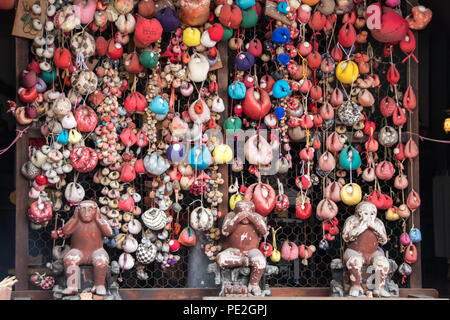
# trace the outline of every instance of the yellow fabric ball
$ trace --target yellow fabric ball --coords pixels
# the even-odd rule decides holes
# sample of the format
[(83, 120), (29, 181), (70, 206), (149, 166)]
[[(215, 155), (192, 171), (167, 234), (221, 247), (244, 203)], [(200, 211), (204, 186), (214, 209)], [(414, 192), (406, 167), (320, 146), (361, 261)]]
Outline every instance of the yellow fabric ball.
[(221, 145), (217, 145), (213, 151), (213, 156), (216, 164), (223, 164), (227, 163), (232, 160), (233, 156), (233, 154), (232, 150), (229, 145), (223, 144), (219, 144)]
[(350, 84), (354, 82), (358, 78), (359, 74), (359, 70), (357, 64), (354, 62), (349, 60), (345, 60), (345, 61), (340, 62), (336, 68), (336, 76), (339, 81), (345, 84)]
[(82, 136), (80, 132), (76, 129), (71, 129), (69, 132), (68, 140), (70, 144), (75, 144), (81, 141), (83, 137)]
[(200, 45), (201, 41), (201, 33), (199, 29), (195, 28), (187, 27), (183, 32), (183, 41), (186, 45), (190, 47), (194, 47)]
[(235, 206), (238, 201), (244, 200), (244, 196), (238, 192), (230, 197), (229, 204), (231, 210), (234, 210)]
[(345, 204), (351, 206), (358, 204), (361, 201), (362, 197), (362, 191), (359, 185), (355, 183), (348, 184), (344, 185), (341, 189), (340, 193), (342, 201)]
[(390, 207), (385, 213), (385, 216), (386, 220), (391, 221), (396, 221), (400, 219), (400, 217), (394, 208)]

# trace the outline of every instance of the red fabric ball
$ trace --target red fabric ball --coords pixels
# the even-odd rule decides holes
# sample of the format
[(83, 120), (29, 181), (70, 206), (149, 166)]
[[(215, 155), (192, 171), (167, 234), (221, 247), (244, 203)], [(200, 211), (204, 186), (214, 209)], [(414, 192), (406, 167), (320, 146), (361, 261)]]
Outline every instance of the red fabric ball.
[(96, 54), (100, 56), (105, 56), (107, 52), (108, 48), (108, 42), (104, 37), (100, 36), (98, 37), (97, 38), (95, 43), (96, 47)]
[(43, 186), (41, 185), (46, 185), (48, 184), (48, 180), (46, 176), (41, 174), (41, 175), (36, 176), (35, 180), (38, 185)]
[(239, 7), (235, 5), (230, 6), (232, 5), (225, 4), (222, 8), (219, 15), (219, 20), (224, 26), (228, 28), (237, 29), (242, 21), (242, 13)]
[(383, 12), (381, 18), (381, 29), (375, 29), (371, 30), (371, 34), (377, 41), (384, 42), (397, 42), (403, 39), (407, 33), (409, 27), (408, 22), (393, 9), (387, 7), (383, 7)]
[(56, 67), (61, 69), (65, 69), (69, 67), (71, 62), (71, 54), (69, 50), (61, 47), (61, 48), (56, 49), (53, 59)]
[(123, 47), (121, 44), (116, 42), (112, 39), (110, 39), (109, 42), (108, 46), (107, 55), (112, 59), (118, 59), (122, 57), (123, 53)]
[(212, 41), (218, 42), (222, 40), (224, 34), (224, 30), (221, 24), (217, 23), (215, 23), (215, 24), (207, 29), (209, 36)]
[(138, 17), (137, 22), (135, 27), (135, 31), (134, 35), (137, 40), (145, 46), (147, 46), (161, 38), (163, 29), (159, 21), (155, 18), (149, 19)]

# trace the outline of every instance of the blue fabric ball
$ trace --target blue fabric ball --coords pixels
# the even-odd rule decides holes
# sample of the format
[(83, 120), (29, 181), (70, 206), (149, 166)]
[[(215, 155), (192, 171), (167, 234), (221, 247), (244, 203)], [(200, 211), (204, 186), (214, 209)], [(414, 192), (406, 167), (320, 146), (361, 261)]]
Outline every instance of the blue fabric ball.
[[(245, 84), (239, 81), (234, 81), (236, 82), (231, 83), (228, 88), (228, 93), (231, 98), (236, 99), (242, 99), (245, 97), (246, 93), (246, 89)], [(233, 88), (234, 85), (234, 90)]]
[(202, 170), (203, 170), (209, 167), (212, 159), (211, 154), (207, 147), (203, 145), (199, 146), (197, 145), (190, 150), (189, 155), (189, 163), (192, 167), (193, 169)]
[(409, 233), (409, 236), (411, 240), (411, 242), (416, 243), (421, 241), (422, 239), (421, 232), (420, 230), (416, 228), (412, 228)]
[[(339, 163), (344, 169), (349, 170), (354, 170), (358, 169), (361, 165), (361, 159), (359, 154), (357, 150), (350, 146), (348, 146), (342, 150), (339, 157)], [(351, 150), (351, 155), (349, 154), (350, 152)]]
[(283, 53), (283, 54), (278, 55), (277, 59), (279, 63), (280, 63), (284, 66), (286, 67), (289, 62), (290, 62), (290, 58), (288, 54)]
[(236, 0), (236, 4), (240, 9), (245, 10), (255, 5), (255, 0)]
[(65, 129), (63, 129), (60, 134), (59, 134), (57, 138), (57, 142), (61, 144), (68, 144), (69, 140), (68, 141), (69, 135), (69, 134), (67, 130)]
[(272, 42), (274, 42), (276, 44), (283, 44), (288, 42), (291, 41), (290, 36), (290, 32), (288, 28), (284, 27), (282, 27), (275, 29), (272, 33)]
[(169, 105), (167, 101), (161, 96), (157, 96), (151, 102), (149, 107), (151, 111), (157, 114), (167, 114), (169, 110)]
[(286, 80), (280, 80), (276, 81), (273, 87), (272, 92), (273, 96), (278, 99), (285, 97), (292, 92), (288, 83)]
[(282, 13), (285, 14), (289, 13), (289, 10), (290, 8), (287, 2), (285, 1), (281, 2), (279, 2), (277, 6), (277, 10)]
[(276, 116), (278, 120), (280, 120), (285, 117), (285, 113), (286, 115), (284, 108), (280, 107), (276, 107), (274, 110), (275, 116)]

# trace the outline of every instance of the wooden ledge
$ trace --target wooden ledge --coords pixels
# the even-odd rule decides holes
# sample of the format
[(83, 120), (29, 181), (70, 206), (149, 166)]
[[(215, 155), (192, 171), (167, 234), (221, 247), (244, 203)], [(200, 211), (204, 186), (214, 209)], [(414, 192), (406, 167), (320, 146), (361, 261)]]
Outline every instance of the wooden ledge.
[[(372, 299), (366, 298), (329, 297), (329, 287), (309, 288), (278, 288), (274, 287), (272, 290), (272, 296), (263, 298), (262, 299), (279, 300), (342, 300), (350, 299), (361, 300), (396, 300), (419, 299), (423, 300), (434, 299), (438, 299), (439, 295), (437, 289), (419, 288), (400, 288), (400, 297), (396, 298), (376, 298)], [(241, 300), (245, 298), (242, 297), (218, 297), (219, 290), (215, 288), (175, 288), (171, 289), (163, 288), (151, 288), (147, 289), (121, 289), (120, 294), (124, 300), (223, 300)], [(41, 290), (25, 290), (23, 291), (12, 291), (12, 299), (17, 298), (30, 298), (33, 300), (52, 300), (52, 292)], [(261, 299), (261, 298), (254, 297), (244, 299)]]

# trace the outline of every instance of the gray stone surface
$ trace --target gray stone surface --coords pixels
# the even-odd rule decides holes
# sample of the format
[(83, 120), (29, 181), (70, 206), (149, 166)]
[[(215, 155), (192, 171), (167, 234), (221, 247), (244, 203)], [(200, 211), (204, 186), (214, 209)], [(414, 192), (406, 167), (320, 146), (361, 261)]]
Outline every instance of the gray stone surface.
[[(120, 273), (120, 268), (117, 261), (112, 261), (108, 269), (105, 286), (106, 286), (107, 294), (103, 296), (103, 300), (122, 300), (120, 293), (120, 288), (117, 279)], [(53, 288), (53, 299), (58, 300), (79, 300), (81, 295), (64, 296), (62, 292), (66, 286), (64, 274), (58, 271), (57, 274), (53, 273), (53, 275), (55, 278), (55, 284)], [(93, 286), (93, 266), (80, 266), (79, 293), (90, 292)]]
[[(220, 286), (220, 291), (219, 296), (224, 296), (229, 295), (225, 292), (227, 288), (233, 288), (236, 290), (240, 290), (245, 291), (245, 294), (231, 294), (234, 296), (247, 296), (247, 288), (249, 281), (251, 268), (247, 267), (242, 267), (222, 269), (218, 267), (217, 263), (212, 263), (208, 265), (207, 270), (208, 273), (214, 273), (215, 284)], [(267, 265), (264, 273), (261, 279), (260, 285), (262, 292), (262, 296), (271, 296), (271, 291), (269, 286), (266, 282), (267, 279), (274, 275), (278, 274), (279, 270), (277, 266)], [(248, 296), (253, 296), (249, 292)]]
[[(330, 296), (341, 297), (346, 296), (344, 289), (344, 273), (348, 272), (347, 268), (342, 263), (341, 259), (333, 259), (330, 266), (332, 274), (332, 279), (330, 282)], [(390, 267), (388, 277), (386, 281), (385, 289), (394, 297), (399, 297), (399, 288), (397, 284), (392, 280), (392, 276), (393, 276), (398, 267), (394, 260), (389, 259), (389, 263)], [(370, 266), (361, 268), (363, 274)], [(373, 284), (369, 283), (366, 285), (370, 286)], [(360, 297), (365, 297), (365, 295)]]

